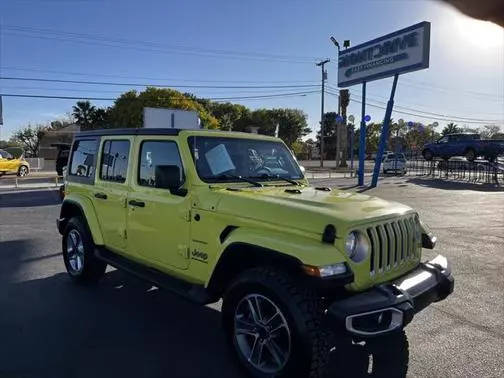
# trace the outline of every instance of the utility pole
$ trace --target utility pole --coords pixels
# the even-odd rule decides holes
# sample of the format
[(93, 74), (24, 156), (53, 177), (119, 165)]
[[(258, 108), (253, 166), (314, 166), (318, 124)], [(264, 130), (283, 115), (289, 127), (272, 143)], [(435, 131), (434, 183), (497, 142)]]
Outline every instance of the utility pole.
[(315, 64), (321, 67), (321, 118), (320, 125), (321, 123), (320, 148), (320, 167), (323, 167), (324, 155), (324, 139), (325, 135), (324, 130), (324, 101), (325, 85), (325, 81), (327, 78), (327, 73), (324, 68), (326, 63), (330, 62), (330, 58)]

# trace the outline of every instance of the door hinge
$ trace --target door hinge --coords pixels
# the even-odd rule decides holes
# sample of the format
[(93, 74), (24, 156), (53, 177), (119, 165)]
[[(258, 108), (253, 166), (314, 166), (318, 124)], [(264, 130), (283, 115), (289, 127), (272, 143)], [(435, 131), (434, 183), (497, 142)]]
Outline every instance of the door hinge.
[(192, 221), (191, 220), (191, 212), (189, 209), (186, 214), (186, 219), (184, 219), (188, 222)]
[(179, 245), (178, 250), (178, 254), (182, 257), (186, 259), (189, 259), (190, 257), (190, 248), (187, 246)]
[(123, 238), (126, 239), (127, 239), (127, 231), (125, 228), (123, 234), (124, 235)]

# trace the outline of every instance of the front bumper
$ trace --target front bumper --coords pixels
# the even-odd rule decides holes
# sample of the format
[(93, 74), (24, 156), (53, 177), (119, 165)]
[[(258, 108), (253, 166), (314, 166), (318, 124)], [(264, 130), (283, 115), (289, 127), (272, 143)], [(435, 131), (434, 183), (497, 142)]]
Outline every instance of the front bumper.
[(329, 327), (338, 332), (343, 332), (357, 337), (364, 338), (392, 333), (402, 329), (412, 320), (414, 315), (432, 303), (443, 300), (454, 291), (454, 280), (449, 263), (445, 257), (439, 255), (434, 259), (425, 263), (421, 263), (416, 269), (391, 282), (377, 286), (370, 290), (334, 302), (329, 305), (325, 319)]

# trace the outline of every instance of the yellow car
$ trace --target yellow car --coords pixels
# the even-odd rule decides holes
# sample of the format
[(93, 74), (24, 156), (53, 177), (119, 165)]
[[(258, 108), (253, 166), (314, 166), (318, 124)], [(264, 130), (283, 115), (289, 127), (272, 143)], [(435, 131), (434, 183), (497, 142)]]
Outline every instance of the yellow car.
[(29, 164), (24, 158), (22, 154), (19, 158), (14, 158), (11, 154), (4, 150), (0, 150), (0, 176), (7, 173), (16, 173), (18, 176), (23, 177), (28, 175), (30, 169)]

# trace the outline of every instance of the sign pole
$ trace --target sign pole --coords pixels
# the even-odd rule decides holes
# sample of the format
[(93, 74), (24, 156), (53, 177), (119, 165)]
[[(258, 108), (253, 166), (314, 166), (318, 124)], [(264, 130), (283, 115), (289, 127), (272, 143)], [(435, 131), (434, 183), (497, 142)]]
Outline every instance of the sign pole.
[(364, 186), (364, 163), (366, 143), (365, 105), (366, 93), (366, 84), (365, 80), (362, 84), (362, 109), (360, 129), (359, 155), (358, 181), (358, 186)]
[(389, 101), (388, 101), (384, 120), (375, 162), (372, 180), (371, 187), (372, 188), (376, 187), (380, 170), (382, 158), (389, 132), (389, 127), (394, 101), (394, 97), (396, 89), (399, 74), (395, 74)]

